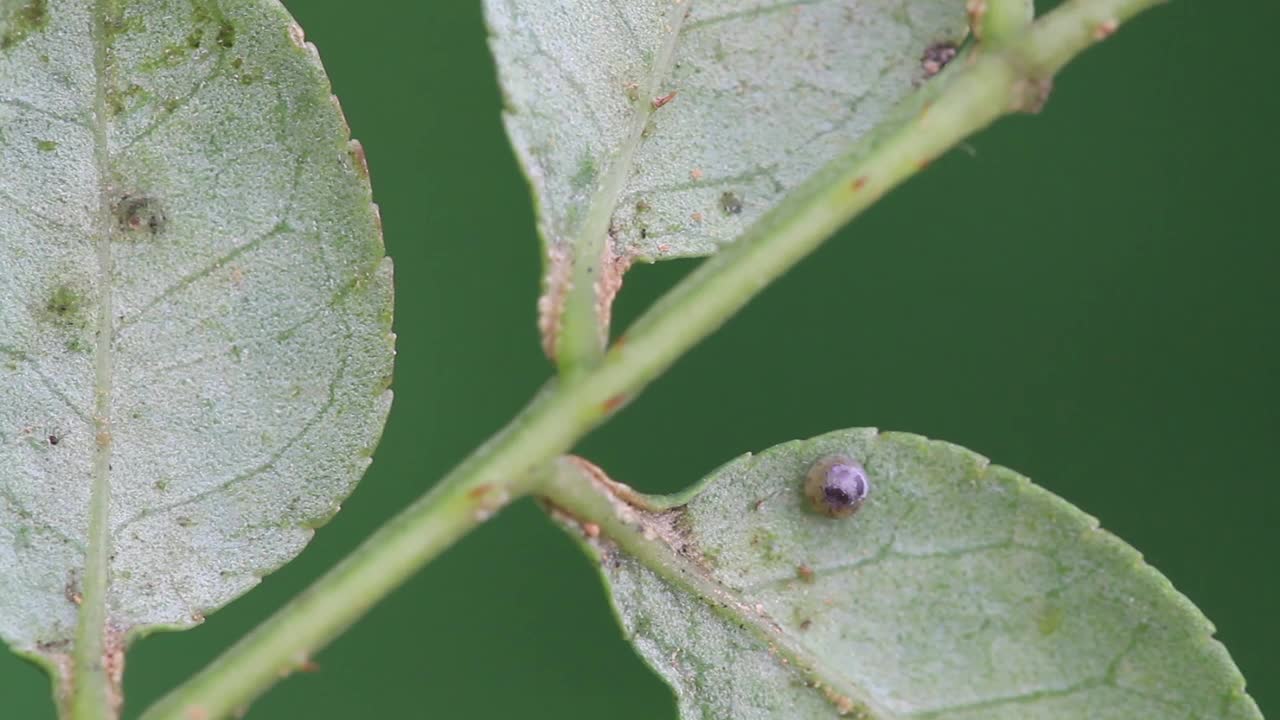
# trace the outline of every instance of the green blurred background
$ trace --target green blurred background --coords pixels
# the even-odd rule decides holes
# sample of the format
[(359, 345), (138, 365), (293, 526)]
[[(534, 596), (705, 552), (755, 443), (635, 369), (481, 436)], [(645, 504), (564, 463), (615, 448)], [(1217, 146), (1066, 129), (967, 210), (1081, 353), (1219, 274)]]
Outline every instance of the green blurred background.
[[(1274, 91), (1277, 4), (1181, 0), (1151, 12), (1065, 71), (1044, 114), (1006, 120), (938, 163), (839, 235), (690, 355), (579, 449), (619, 478), (649, 492), (676, 491), (734, 455), (849, 425), (908, 430), (962, 444), (1029, 475), (1081, 507), (1140, 550), (1214, 621), (1264, 711), (1280, 712), (1280, 520), (1280, 444), (1279, 234), (1276, 229), (1279, 102)], [(129, 657), (128, 716), (199, 667), (311, 581), (508, 419), (549, 373), (533, 327), (540, 263), (528, 196), (498, 120), (500, 104), (477, 0), (396, 1), (297, 0), (287, 3), (320, 49), (355, 134), (365, 143), (398, 277), (396, 406), (373, 468), (352, 499), (298, 560), (194, 631), (145, 639)], [(674, 718), (671, 696), (624, 644), (586, 558), (530, 504), (522, 502), (428, 567), (318, 658), (320, 672), (290, 678), (253, 707), (250, 718)], [(52, 718), (46, 681), (34, 668), (0, 651), (0, 691), (7, 718)], [(619, 302), (623, 324), (693, 265), (676, 263), (634, 268)]]

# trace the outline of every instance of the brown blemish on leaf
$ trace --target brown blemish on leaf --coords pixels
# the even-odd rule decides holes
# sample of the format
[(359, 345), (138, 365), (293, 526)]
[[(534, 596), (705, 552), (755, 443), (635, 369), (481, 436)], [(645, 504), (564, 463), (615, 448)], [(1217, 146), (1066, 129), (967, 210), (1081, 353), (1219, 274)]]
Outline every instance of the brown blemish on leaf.
[(651, 106), (655, 110), (659, 109), (666, 105), (675, 99), (678, 93), (674, 91), (664, 95), (653, 98), (651, 102)]
[(111, 708), (111, 717), (118, 717), (123, 703), (123, 695), (122, 682), (125, 663), (125, 631), (114, 624), (109, 624), (105, 631), (106, 636), (104, 646), (103, 667), (108, 683), (108, 702)]
[(699, 168), (694, 168), (690, 173), (691, 181), (697, 182), (701, 180), (704, 175), (703, 171)]
[(50, 642), (37, 642), (36, 651), (48, 660), (54, 669), (54, 677), (57, 684), (55, 691), (55, 700), (63, 716), (71, 716), (68, 710), (73, 692), (72, 678), (73, 674), (73, 658), (68, 651), (71, 643), (68, 639)]
[(549, 358), (555, 360), (562, 313), (565, 298), (571, 286), (572, 270), (572, 258), (559, 244), (549, 243), (547, 249), (546, 270), (543, 286), (543, 292), (537, 302), (538, 316), (538, 325), (544, 351)]
[(83, 603), (83, 597), (80, 588), (80, 584), (78, 574), (74, 569), (68, 575), (68, 579), (64, 587), (64, 597), (70, 603), (78, 607)]
[(602, 345), (607, 344), (613, 303), (623, 284), (623, 277), (634, 261), (634, 256), (629, 254), (621, 254), (616, 251), (614, 233), (611, 229), (604, 245), (600, 262), (600, 271), (594, 285), (596, 301), (596, 312)]
[(806, 564), (802, 564), (797, 567), (797, 576), (802, 582), (811, 583), (814, 581), (815, 575), (814, 569)]
[(936, 75), (952, 61), (958, 55), (958, 49), (954, 43), (944, 41), (927, 47), (921, 59), (921, 66), (926, 80)]
[(183, 714), (186, 720), (209, 720), (209, 715), (207, 710), (200, 706), (189, 706), (183, 710)]
[(116, 202), (115, 213), (120, 228), (130, 235), (137, 235), (145, 233), (155, 236), (163, 232), (167, 224), (167, 220), (159, 201), (153, 198), (141, 195), (125, 194)]
[(855, 705), (851, 698), (844, 695), (825, 685), (821, 685), (817, 687), (823, 694), (835, 707), (838, 713), (843, 716), (848, 715), (854, 710)]
[(986, 0), (967, 0), (966, 9), (969, 19), (969, 25), (975, 36), (980, 40), (983, 21), (988, 9)]
[(621, 521), (640, 530), (643, 536), (650, 541), (660, 541), (710, 575), (710, 565), (690, 538), (687, 524), (683, 522), (684, 508), (659, 509), (652, 506), (649, 500), (629, 486), (611, 479), (601, 468), (578, 456), (568, 456), (568, 460), (578, 466), (599, 488), (602, 495), (611, 501), (616, 515)]
[(353, 164), (360, 177), (365, 180), (369, 180), (370, 176), (365, 150), (362, 145), (358, 140), (353, 139), (348, 142), (348, 152), (353, 161)]
[(300, 25), (295, 22), (291, 22), (288, 27), (288, 33), (290, 38), (294, 45), (301, 49), (305, 48), (306, 44), (304, 32)]
[(602, 412), (605, 414), (611, 414), (624, 405), (626, 401), (626, 394), (618, 394), (608, 399), (601, 407)]
[(576, 465), (605, 491), (606, 496), (615, 501), (615, 507), (620, 501), (628, 511), (641, 510), (647, 513), (656, 514), (655, 508), (651, 506), (646, 498), (624, 483), (613, 480), (598, 466), (579, 456), (570, 455), (566, 459)]
[(860, 190), (865, 187), (868, 182), (868, 176), (860, 176), (854, 180), (851, 185), (851, 189), (856, 192)]

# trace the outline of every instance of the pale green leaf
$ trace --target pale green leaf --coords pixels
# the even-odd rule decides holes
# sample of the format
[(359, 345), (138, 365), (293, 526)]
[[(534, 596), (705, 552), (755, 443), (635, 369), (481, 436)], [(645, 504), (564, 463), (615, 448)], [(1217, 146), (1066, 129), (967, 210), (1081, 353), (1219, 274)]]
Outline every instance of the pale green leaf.
[(492, 46), (506, 100), (505, 125), (532, 188), (547, 269), (538, 319), (546, 350), (566, 368), (590, 359), (607, 340), (612, 302), (632, 262), (709, 255), (735, 239), (791, 191), (885, 120), (896, 106), (943, 66), (969, 32), (964, 0), (484, 0)]
[[(723, 0), (534, 0), (486, 0), (493, 48), (507, 100), (506, 125), (533, 186), (541, 233), (549, 246), (568, 248), (614, 236), (617, 254), (648, 259), (705, 255), (733, 239), (786, 193), (876, 125), (900, 100), (925, 81), (924, 52), (933, 45), (957, 45), (968, 33), (964, 0), (813, 0), (794, 2)], [(655, 99), (677, 94), (656, 110)]]
[[(1164, 718), (1261, 719), (1225, 649), (1211, 637), (1212, 625), (1132, 548), (1099, 528), (1095, 520), (1016, 474), (962, 448), (909, 435), (850, 430), (786, 444), (731, 462), (683, 497), (665, 499), (652, 509), (623, 512), (628, 524), (667, 552), (628, 554), (603, 535), (593, 542), (626, 633), (648, 663), (673, 686), (683, 718), (725, 719), (854, 717), (953, 720), (1128, 720)], [(869, 499), (852, 517), (833, 519), (815, 512), (801, 489), (809, 466), (830, 454), (845, 454), (863, 463), (872, 484)]]
[[(313, 47), (274, 0), (30, 0), (6, 4), (0, 61), (0, 633), (16, 650), (55, 666), (65, 664), (83, 606), (93, 602), (85, 577), (105, 577), (106, 669), (127, 639), (156, 627), (191, 627), (299, 552), (365, 470), (387, 414), (392, 360), (390, 263), (385, 258), (361, 149), (353, 143)], [(95, 508), (104, 520), (94, 533)]]

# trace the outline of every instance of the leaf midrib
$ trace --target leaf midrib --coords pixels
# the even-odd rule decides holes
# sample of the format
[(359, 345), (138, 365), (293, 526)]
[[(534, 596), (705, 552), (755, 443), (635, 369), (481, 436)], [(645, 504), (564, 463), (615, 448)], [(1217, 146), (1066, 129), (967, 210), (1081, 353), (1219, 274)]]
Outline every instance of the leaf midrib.
[(106, 671), (106, 605), (111, 547), (109, 517), (112, 428), (111, 424), (114, 332), (112, 322), (113, 313), (111, 244), (113, 208), (108, 139), (108, 47), (106, 27), (111, 0), (95, 0), (91, 12), (95, 84), (92, 127), (99, 198), (94, 242), (97, 264), (98, 312), (94, 323), (95, 338), (94, 414), (93, 418), (94, 444), (86, 551), (71, 683), (73, 716), (87, 718), (114, 716), (113, 692)]
[(610, 226), (624, 186), (631, 173), (635, 154), (644, 137), (645, 128), (654, 112), (653, 101), (673, 66), (676, 47), (693, 0), (673, 0), (664, 22), (667, 36), (653, 60), (644, 84), (637, 88), (628, 133), (589, 201), (587, 216), (572, 243), (572, 273), (562, 317), (559, 322), (560, 336), (555, 343), (557, 357), (566, 359), (598, 357), (607, 338), (608, 328), (603, 326), (603, 318), (598, 317), (596, 281), (602, 271)]

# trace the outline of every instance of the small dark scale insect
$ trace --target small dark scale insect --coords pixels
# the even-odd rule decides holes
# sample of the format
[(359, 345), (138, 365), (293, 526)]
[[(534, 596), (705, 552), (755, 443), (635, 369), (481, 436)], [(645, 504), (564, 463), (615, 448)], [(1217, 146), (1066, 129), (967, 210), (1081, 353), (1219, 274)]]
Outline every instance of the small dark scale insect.
[(817, 512), (835, 518), (850, 517), (860, 508), (870, 492), (870, 482), (865, 470), (856, 460), (844, 455), (831, 455), (818, 460), (807, 473), (804, 489), (806, 495)]

